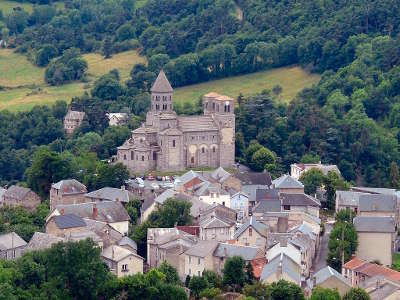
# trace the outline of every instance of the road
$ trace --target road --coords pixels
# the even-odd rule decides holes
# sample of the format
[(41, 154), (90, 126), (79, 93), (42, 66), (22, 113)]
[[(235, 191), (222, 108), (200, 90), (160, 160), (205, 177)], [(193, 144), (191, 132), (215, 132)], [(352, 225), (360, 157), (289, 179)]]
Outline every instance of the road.
[(320, 246), (319, 248), (316, 256), (313, 263), (313, 267), (314, 273), (317, 272), (323, 268), (327, 265), (326, 261), (328, 256), (328, 243), (330, 234), (334, 225), (327, 223), (325, 225), (325, 233), (321, 238)]

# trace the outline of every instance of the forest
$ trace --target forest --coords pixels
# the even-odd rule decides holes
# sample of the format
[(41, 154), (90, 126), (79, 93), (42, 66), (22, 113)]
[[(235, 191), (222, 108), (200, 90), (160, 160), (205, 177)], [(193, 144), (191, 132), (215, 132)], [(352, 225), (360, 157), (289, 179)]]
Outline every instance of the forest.
[[(1, 112), (0, 172), (2, 183), (27, 180), (26, 170), (32, 163), (32, 156), (38, 146), (49, 145), (55, 152), (74, 151), (71, 145), (91, 132), (103, 139), (102, 146), (90, 148), (102, 159), (115, 153), (115, 145), (108, 149), (104, 148), (107, 128), (104, 112), (122, 110), (136, 115), (129, 127), (136, 127), (148, 106), (148, 91), (159, 70), (163, 68), (174, 87), (277, 67), (298, 64), (310, 71), (320, 73), (323, 77), (317, 85), (304, 90), (287, 105), (279, 102), (279, 89), (244, 98), (238, 94), (236, 140), (238, 161), (255, 166), (247, 150), (254, 141), (273, 153), (273, 167), (267, 159), (269, 169), (288, 171), (290, 163), (313, 158), (338, 165), (345, 179), (363, 185), (398, 187), (400, 100), (400, 53), (399, 24), (400, 3), (387, 0), (328, 1), (294, 0), (279, 1), (243, 0), (149, 0), (140, 6), (133, 0), (106, 1), (72, 0), (64, 1), (64, 9), (57, 9), (50, 0), (38, 0), (31, 13), (18, 9), (7, 15), (1, 13), (1, 39), (7, 39), (16, 52), (25, 54), (32, 62), (46, 68), (46, 82), (56, 85), (75, 80), (84, 80), (87, 66), (80, 55), (89, 52), (99, 52), (106, 56), (134, 48), (147, 58), (148, 64), (135, 65), (128, 81), (122, 83), (116, 71), (98, 79), (90, 92), (72, 101), (71, 107), (84, 110), (87, 114), (86, 124), (71, 140), (62, 136), (62, 113), (57, 112), (58, 104), (52, 108), (38, 107), (27, 113)], [(178, 113), (193, 114), (200, 112), (201, 100), (197, 104), (177, 107)]]

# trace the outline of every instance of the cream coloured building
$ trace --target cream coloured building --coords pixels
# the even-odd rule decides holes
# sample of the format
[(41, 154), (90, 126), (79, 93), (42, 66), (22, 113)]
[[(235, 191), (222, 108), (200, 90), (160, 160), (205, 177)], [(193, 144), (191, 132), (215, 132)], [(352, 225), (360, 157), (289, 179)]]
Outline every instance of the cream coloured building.
[(391, 266), (392, 264), (392, 255), (394, 250), (395, 234), (395, 222), (393, 218), (389, 217), (380, 217), (358, 216), (353, 220), (358, 236), (358, 245), (356, 255), (359, 258), (370, 262), (377, 261), (382, 265)]
[(259, 247), (266, 250), (267, 242), (268, 226), (262, 223), (257, 221), (254, 217), (250, 217), (247, 222), (242, 225), (234, 234), (233, 239), (236, 240), (236, 243), (241, 245)]
[(118, 277), (120, 277), (137, 274), (138, 273), (143, 273), (143, 263), (144, 259), (140, 256), (134, 253), (127, 249), (117, 245), (111, 245), (103, 250), (101, 254), (102, 259), (106, 263), (110, 270), (112, 272)]
[(200, 240), (197, 244), (193, 246), (184, 253), (185, 269), (185, 276), (201, 276), (204, 270), (214, 270), (214, 264), (213, 253), (215, 249), (219, 246), (217, 241), (208, 241)]

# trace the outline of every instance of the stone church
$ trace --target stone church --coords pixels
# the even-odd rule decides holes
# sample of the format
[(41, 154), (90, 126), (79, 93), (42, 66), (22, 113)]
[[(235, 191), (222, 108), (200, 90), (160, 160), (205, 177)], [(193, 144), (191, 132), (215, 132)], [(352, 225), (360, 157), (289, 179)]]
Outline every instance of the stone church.
[(173, 109), (173, 90), (164, 72), (161, 70), (151, 89), (151, 109), (147, 112), (146, 121), (142, 126), (133, 131), (131, 137), (122, 146), (118, 147), (117, 160), (127, 166), (130, 171), (136, 173), (141, 173), (153, 170), (166, 171), (177, 171), (195, 167), (228, 167), (234, 165), (235, 149), (235, 125), (234, 102), (232, 98), (214, 93), (206, 94), (203, 99), (204, 114), (197, 116), (178, 116)]

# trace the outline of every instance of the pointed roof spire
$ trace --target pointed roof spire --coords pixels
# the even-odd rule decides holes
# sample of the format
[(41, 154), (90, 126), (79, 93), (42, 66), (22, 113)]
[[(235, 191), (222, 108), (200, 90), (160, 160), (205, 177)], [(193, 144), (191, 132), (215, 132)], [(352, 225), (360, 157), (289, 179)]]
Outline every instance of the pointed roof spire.
[(163, 70), (161, 70), (158, 75), (156, 80), (153, 85), (151, 89), (151, 93), (152, 92), (166, 93), (173, 92), (173, 89), (168, 80)]

